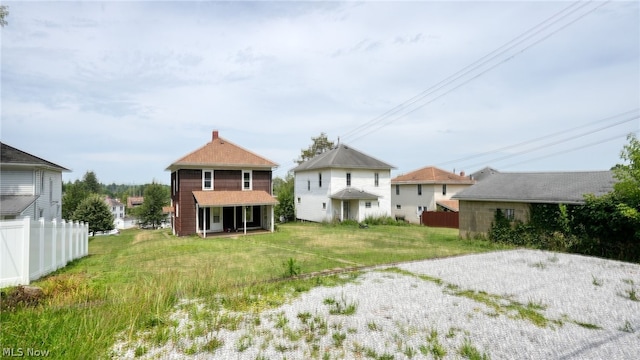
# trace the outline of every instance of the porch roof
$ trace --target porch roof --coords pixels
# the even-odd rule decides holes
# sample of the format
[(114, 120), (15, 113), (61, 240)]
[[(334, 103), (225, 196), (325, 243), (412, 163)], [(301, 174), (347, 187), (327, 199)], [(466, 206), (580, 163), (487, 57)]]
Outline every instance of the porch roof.
[(436, 204), (441, 206), (449, 210), (454, 212), (458, 212), (459, 210), (459, 201), (457, 200), (440, 200), (436, 201)]
[(192, 192), (199, 206), (215, 207), (218, 206), (232, 206), (265, 205), (276, 205), (279, 201), (265, 191), (255, 191), (194, 191)]
[(5, 216), (18, 216), (33, 203), (34, 203), (40, 195), (0, 195), (0, 215)]
[(378, 199), (380, 196), (373, 194), (360, 190), (352, 188), (346, 188), (331, 195), (330, 198), (334, 199), (343, 200), (361, 200)]

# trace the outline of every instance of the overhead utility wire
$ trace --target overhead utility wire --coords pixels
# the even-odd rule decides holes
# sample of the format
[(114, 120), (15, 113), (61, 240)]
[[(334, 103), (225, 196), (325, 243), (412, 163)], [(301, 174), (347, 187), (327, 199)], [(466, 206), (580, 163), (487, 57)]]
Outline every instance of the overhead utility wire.
[[(615, 126), (635, 120), (640, 118), (640, 114), (635, 116), (603, 127), (602, 127), (575, 135), (551, 142), (540, 145), (533, 148), (521, 151), (489, 160), (490, 163), (496, 162), (517, 156), (553, 146), (566, 142), (598, 132)], [(477, 163), (465, 167), (470, 168), (481, 165), (487, 163), (485, 162), (481, 163)]]
[[(352, 139), (351, 141), (354, 141), (363, 137), (395, 121), (416, 111), (453, 91), (479, 77), (487, 72), (492, 70), (498, 66), (512, 59), (523, 52), (545, 40), (565, 28), (581, 19), (590, 13), (605, 5), (607, 3), (603, 3), (565, 24), (550, 33), (530, 44), (496, 64), (495, 64), (452, 88), (430, 100), (394, 118), (389, 120), (375, 128)], [(437, 88), (441, 89), (444, 85)], [(460, 75), (456, 80), (461, 77)], [(469, 71), (464, 74), (471, 72)], [(452, 81), (448, 83), (454, 82)]]
[(629, 115), (633, 113), (638, 112), (640, 108), (636, 108), (616, 115), (601, 119), (582, 125), (560, 131), (522, 142), (481, 153), (460, 158), (439, 163), (438, 166), (446, 165), (452, 163), (456, 163), (462, 161), (466, 161), (477, 158), (511, 149), (520, 147), (529, 144), (544, 140), (567, 133), (596, 124), (612, 120), (625, 115)]
[[(468, 65), (449, 76), (417, 95), (411, 98), (369, 121), (342, 135), (341, 138), (348, 137), (352, 134), (356, 133), (360, 130), (376, 123), (391, 115), (399, 112), (403, 109), (419, 101), (441, 87), (441, 85), (454, 81), (491, 60), (502, 54), (514, 46), (513, 45), (509, 48), (495, 55), (494, 54), (506, 47), (520, 38), (540, 27), (569, 9), (580, 3), (579, 1), (571, 4), (567, 7), (517, 36)], [(584, 4), (581, 7), (588, 5)], [(579, 9), (571, 11), (574, 12)]]
[[(515, 163), (500, 167), (501, 169), (516, 166), (521, 164), (539, 160), (559, 155), (593, 146), (603, 143), (621, 138), (621, 137), (629, 135), (629, 132), (621, 134), (615, 136), (587, 144), (577, 147), (564, 150), (560, 153), (561, 152), (552, 153), (554, 154), (549, 154)], [(630, 132), (636, 134), (640, 133), (640, 130)]]

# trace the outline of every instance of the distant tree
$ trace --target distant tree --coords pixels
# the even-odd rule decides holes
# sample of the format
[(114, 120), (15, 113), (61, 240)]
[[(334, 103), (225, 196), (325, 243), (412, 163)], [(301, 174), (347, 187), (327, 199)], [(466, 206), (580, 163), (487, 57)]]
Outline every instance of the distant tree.
[(72, 220), (85, 222), (89, 224), (89, 231), (94, 234), (97, 231), (108, 231), (114, 229), (114, 218), (107, 204), (102, 196), (98, 194), (91, 194), (80, 203), (73, 214)]
[(96, 174), (92, 171), (87, 171), (84, 176), (83, 178), (83, 182), (85, 189), (88, 193), (94, 194), (98, 194), (102, 193), (102, 186), (98, 181)]
[(74, 213), (80, 204), (89, 194), (85, 189), (84, 184), (78, 180), (73, 183), (69, 182), (69, 183), (63, 186), (62, 207), (62, 219), (72, 220)]
[(164, 206), (168, 205), (170, 196), (168, 187), (158, 184), (155, 182), (146, 186), (144, 192), (144, 199), (143, 203), (139, 208), (135, 209), (135, 213), (142, 224), (151, 224), (154, 228), (162, 222), (165, 217), (162, 210)]
[(274, 179), (274, 193), (278, 200), (278, 203), (275, 207), (274, 211), (277, 218), (283, 217), (285, 219), (291, 220), (295, 219), (294, 192), (294, 176), (290, 173), (283, 179), (278, 177)]
[(312, 144), (306, 149), (301, 149), (301, 154), (299, 159), (295, 160), (298, 164), (300, 164), (316, 156), (334, 148), (335, 145), (333, 141), (328, 140), (327, 135), (323, 132), (317, 137), (312, 137)]
[(0, 5), (0, 26), (3, 27), (7, 25), (9, 23), (6, 21), (6, 17), (9, 15), (8, 6), (4, 5)]

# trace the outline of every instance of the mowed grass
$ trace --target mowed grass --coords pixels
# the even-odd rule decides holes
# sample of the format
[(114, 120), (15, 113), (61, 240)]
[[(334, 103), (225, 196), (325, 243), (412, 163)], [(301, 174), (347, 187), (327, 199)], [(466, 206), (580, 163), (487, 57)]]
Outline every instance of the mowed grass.
[(31, 284), (43, 288), (45, 296), (38, 306), (3, 310), (0, 314), (0, 343), (3, 348), (46, 350), (50, 358), (110, 358), (113, 345), (119, 341), (131, 341), (141, 332), (159, 333), (157, 341), (166, 341), (163, 330), (168, 326), (170, 314), (179, 300), (200, 299), (212, 305), (240, 311), (259, 311), (282, 304), (289, 297), (318, 285), (330, 285), (341, 281), (335, 276), (301, 279), (285, 279), (287, 262), (294, 261), (302, 274), (331, 269), (383, 264), (495, 250), (499, 246), (484, 241), (459, 239), (457, 230), (429, 228), (420, 226), (374, 226), (364, 229), (354, 226), (340, 226), (302, 223), (280, 225), (277, 232), (258, 235), (202, 238), (194, 237), (174, 237), (166, 230), (127, 230), (116, 236), (91, 238), (89, 245), (89, 256), (75, 261), (57, 272)]

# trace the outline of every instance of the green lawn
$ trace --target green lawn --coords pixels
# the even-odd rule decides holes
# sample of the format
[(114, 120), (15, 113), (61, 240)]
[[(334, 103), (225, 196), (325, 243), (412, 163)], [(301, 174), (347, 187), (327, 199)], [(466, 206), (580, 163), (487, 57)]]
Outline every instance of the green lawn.
[(91, 238), (89, 245), (89, 256), (74, 262), (65, 268), (32, 284), (43, 288), (46, 296), (37, 307), (4, 308), (0, 314), (0, 345), (4, 348), (44, 350), (53, 358), (108, 358), (110, 349), (118, 339), (130, 340), (145, 329), (157, 344), (167, 340), (166, 329), (168, 315), (179, 300), (196, 298), (237, 310), (256, 311), (281, 304), (286, 297), (318, 285), (329, 285), (338, 281), (336, 276), (309, 279), (272, 281), (285, 278), (288, 273), (287, 264), (292, 264), (304, 274), (327, 269), (356, 267), (424, 259), (495, 250), (498, 246), (484, 241), (459, 239), (457, 230), (429, 228), (420, 226), (372, 226), (364, 230), (356, 226), (337, 226), (306, 223), (280, 225), (276, 233), (222, 238), (173, 237), (168, 230), (127, 230), (116, 236)]

